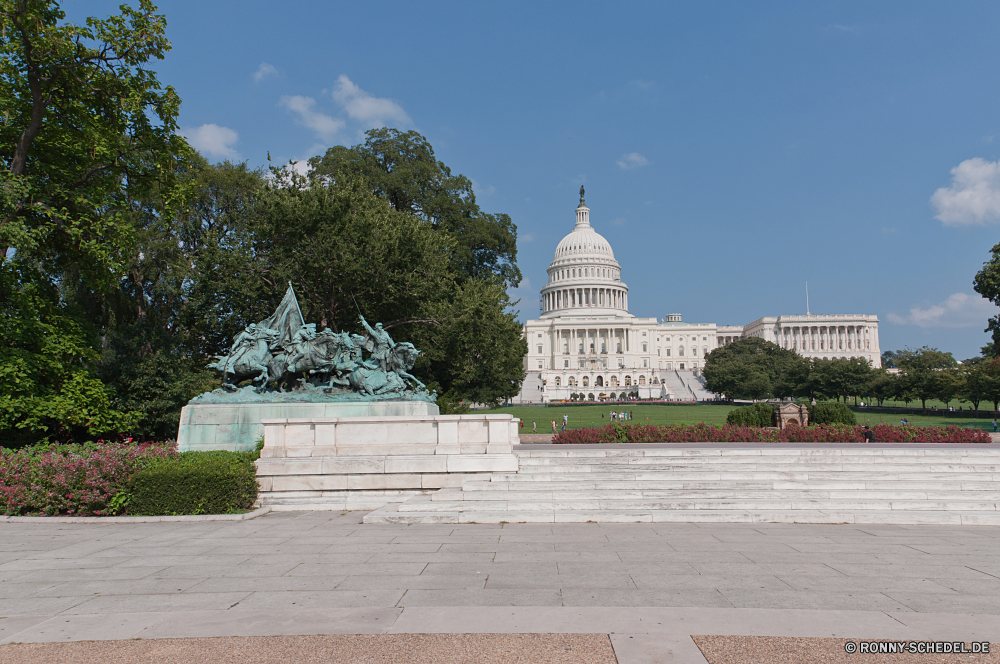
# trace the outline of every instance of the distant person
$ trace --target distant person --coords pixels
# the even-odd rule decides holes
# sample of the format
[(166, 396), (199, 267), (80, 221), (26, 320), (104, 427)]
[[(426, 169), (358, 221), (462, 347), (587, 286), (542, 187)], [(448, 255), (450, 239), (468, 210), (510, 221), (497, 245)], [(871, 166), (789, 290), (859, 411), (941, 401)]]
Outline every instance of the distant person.
[(631, 421), (633, 418), (633, 412), (629, 410), (628, 419)]
[(865, 443), (875, 443), (875, 438), (874, 433), (868, 425), (865, 425), (864, 434), (864, 439)]
[(533, 427), (532, 431), (534, 435), (535, 434), (537, 433), (537, 425), (535, 421), (533, 421)]
[(567, 424), (568, 423), (564, 420), (563, 424), (562, 425), (562, 431), (565, 432)]
[(565, 430), (568, 423), (568, 415), (563, 415), (563, 430)]
[(993, 430), (994, 434), (998, 432), (998, 424), (996, 419), (994, 418), (992, 421)]
[(552, 419), (551, 424), (553, 431), (554, 434), (558, 433), (556, 422), (557, 421), (553, 420)]

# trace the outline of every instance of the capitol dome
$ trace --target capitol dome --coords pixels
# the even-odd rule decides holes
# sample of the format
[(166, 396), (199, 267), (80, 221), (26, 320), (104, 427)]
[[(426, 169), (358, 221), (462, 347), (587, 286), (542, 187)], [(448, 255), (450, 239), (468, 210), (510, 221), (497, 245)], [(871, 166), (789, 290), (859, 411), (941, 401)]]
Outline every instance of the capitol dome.
[[(590, 226), (587, 214), (583, 223), (578, 223), (574, 229), (560, 241), (555, 252), (554, 260), (558, 260), (572, 257), (591, 255), (596, 257), (614, 260), (613, 250), (607, 240)], [(585, 211), (589, 214), (589, 208)]]
[(617, 315), (627, 315), (627, 287), (621, 280), (621, 268), (616, 260), (610, 243), (590, 225), (590, 210), (586, 205), (582, 186), (580, 202), (576, 210), (576, 224), (572, 231), (559, 242), (548, 270), (549, 279), (542, 291), (542, 317), (578, 314), (573, 309), (588, 309), (587, 313), (605, 313)]

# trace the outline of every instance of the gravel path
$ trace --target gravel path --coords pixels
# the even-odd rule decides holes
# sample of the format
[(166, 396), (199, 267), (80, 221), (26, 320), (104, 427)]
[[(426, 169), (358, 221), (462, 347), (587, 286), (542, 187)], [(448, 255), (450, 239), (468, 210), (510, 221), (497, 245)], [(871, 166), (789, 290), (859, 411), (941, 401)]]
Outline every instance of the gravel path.
[[(991, 654), (895, 654), (847, 653), (844, 646), (849, 642), (859, 644), (859, 639), (784, 637), (698, 635), (692, 637), (710, 664), (858, 664), (862, 662), (871, 664), (1000, 664), (1000, 644), (992, 644)], [(967, 642), (966, 647), (972, 648)]]
[(399, 634), (395, 635), (340, 635), (198, 638), (23, 644), (0, 646), (0, 660), (7, 664), (106, 664), (111, 661), (120, 664), (187, 664), (193, 662), (211, 662), (215, 664), (321, 664), (580, 664), (616, 664), (616, 658), (607, 634)]

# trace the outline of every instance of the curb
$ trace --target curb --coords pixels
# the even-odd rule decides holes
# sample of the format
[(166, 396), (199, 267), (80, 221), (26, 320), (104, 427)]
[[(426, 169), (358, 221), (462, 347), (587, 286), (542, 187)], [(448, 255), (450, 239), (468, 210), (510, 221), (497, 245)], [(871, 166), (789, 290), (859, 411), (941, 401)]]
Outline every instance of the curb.
[(62, 516), (42, 517), (0, 516), (0, 523), (145, 523), (170, 522), (240, 521), (252, 519), (265, 514), (271, 511), (271, 507), (267, 506), (244, 514), (207, 515), (184, 515), (140, 516), (133, 517), (123, 516), (97, 517), (68, 517)]

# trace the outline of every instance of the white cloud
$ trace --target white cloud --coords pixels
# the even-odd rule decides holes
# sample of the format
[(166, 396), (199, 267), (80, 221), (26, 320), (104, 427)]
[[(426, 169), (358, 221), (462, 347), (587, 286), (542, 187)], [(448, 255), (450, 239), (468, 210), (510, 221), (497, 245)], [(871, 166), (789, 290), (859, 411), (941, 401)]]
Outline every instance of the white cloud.
[(525, 243), (529, 243), (535, 241), (535, 235), (532, 233), (528, 233), (519, 237), (518, 240)]
[(626, 223), (626, 219), (622, 217), (618, 217), (614, 219), (609, 222), (614, 225), (622, 225)]
[(997, 314), (997, 308), (986, 299), (975, 294), (955, 293), (940, 303), (924, 308), (917, 306), (911, 308), (908, 315), (902, 316), (892, 313), (887, 314), (888, 321), (903, 325), (913, 325), (924, 328), (936, 327), (957, 328), (980, 326), (985, 328), (987, 319)]
[(833, 24), (827, 27), (827, 29), (843, 32), (857, 36), (859, 36), (866, 32), (866, 26), (860, 25)]
[(616, 163), (623, 169), (630, 169), (645, 166), (650, 162), (645, 157), (635, 152), (623, 155)]
[(256, 71), (253, 76), (255, 82), (259, 82), (268, 77), (277, 74), (278, 70), (271, 64), (262, 62)]
[(211, 157), (219, 158), (238, 159), (239, 153), (232, 147), (238, 140), (238, 134), (235, 130), (213, 124), (205, 124), (198, 127), (180, 128), (179, 133), (185, 137), (191, 146)]
[(496, 190), (495, 186), (491, 185), (483, 185), (474, 179), (472, 179), (473, 190), (479, 195), (491, 196), (495, 194)]
[(390, 99), (375, 97), (360, 88), (345, 75), (340, 75), (332, 94), (333, 99), (344, 108), (350, 118), (371, 126), (387, 126), (390, 121), (399, 126), (407, 126), (412, 124), (412, 120), (399, 104)]
[(1000, 162), (990, 162), (980, 158), (972, 158), (964, 161), (951, 170), (952, 182), (948, 188), (939, 188), (932, 196), (930, 202), (937, 212), (936, 218), (947, 224), (982, 224), (988, 221), (1000, 219)]
[(289, 110), (298, 115), (298, 121), (302, 124), (316, 132), (317, 136), (328, 141), (346, 125), (344, 121), (314, 110), (315, 100), (309, 97), (297, 95), (293, 96), (282, 96), (279, 103)]

